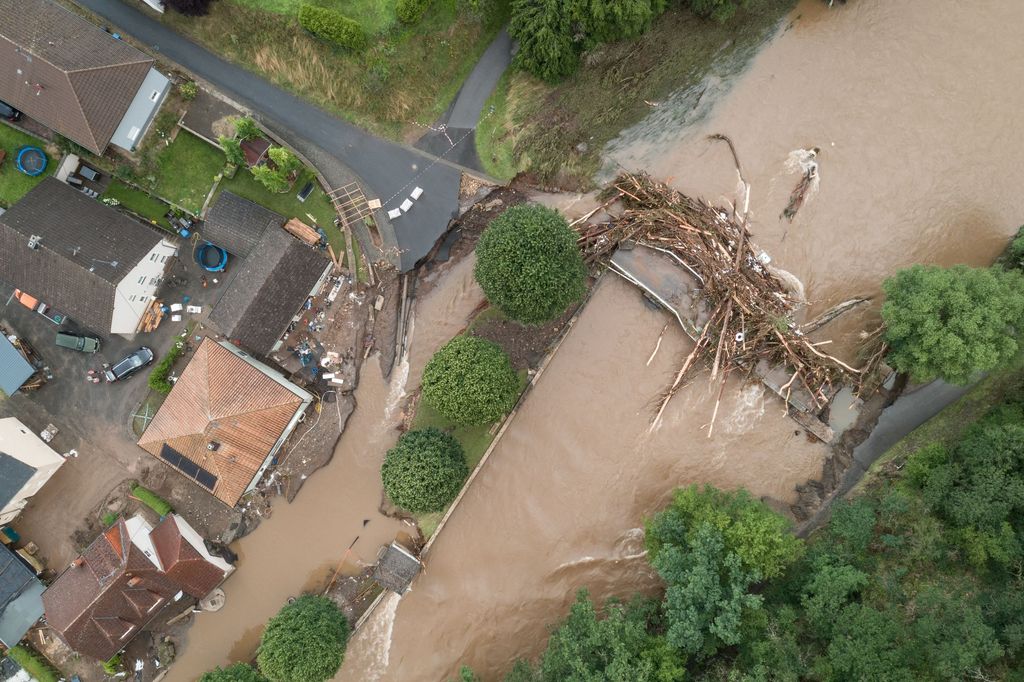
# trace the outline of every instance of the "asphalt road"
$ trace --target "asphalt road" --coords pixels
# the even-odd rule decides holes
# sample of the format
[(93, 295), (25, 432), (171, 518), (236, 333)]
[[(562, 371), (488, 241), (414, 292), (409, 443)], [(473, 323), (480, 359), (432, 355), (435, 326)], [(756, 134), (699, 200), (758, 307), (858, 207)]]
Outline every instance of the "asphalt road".
[[(317, 156), (311, 146), (318, 148), (352, 170), (369, 198), (380, 198), (385, 211), (399, 207), (417, 185), (425, 191), (409, 212), (394, 220), (392, 224), (401, 252), (402, 270), (410, 269), (433, 245), (457, 212), (461, 170), (435, 158), (374, 136), (281, 89), (253, 73), (222, 59), (165, 26), (133, 6), (118, 0), (75, 0), (81, 5), (107, 20), (112, 26), (147, 45), (152, 52), (162, 54), (210, 83), (229, 96), (252, 109), (264, 123), (287, 139), (308, 156)], [(341, 183), (327, 176), (335, 186)]]
[(416, 147), (435, 155), (444, 154), (453, 161), (469, 168), (485, 172), (476, 151), (475, 129), (482, 117), (488, 115), (483, 110), (487, 100), (512, 61), (512, 40), (504, 27), (488, 47), (460, 89), (451, 105), (432, 130), (423, 135), (416, 143)]

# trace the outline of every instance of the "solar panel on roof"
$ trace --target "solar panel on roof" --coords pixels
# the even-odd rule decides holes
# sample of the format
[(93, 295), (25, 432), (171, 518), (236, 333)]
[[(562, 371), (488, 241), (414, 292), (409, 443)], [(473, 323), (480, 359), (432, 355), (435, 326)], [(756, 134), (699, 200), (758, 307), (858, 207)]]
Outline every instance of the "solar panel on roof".
[(215, 488), (217, 481), (217, 477), (204, 469), (201, 469), (196, 477), (196, 481), (211, 491)]
[(184, 475), (200, 484), (212, 491), (215, 488), (218, 478), (211, 473), (190, 460), (174, 449), (165, 443), (162, 446), (160, 454), (161, 458), (169, 464), (177, 469)]

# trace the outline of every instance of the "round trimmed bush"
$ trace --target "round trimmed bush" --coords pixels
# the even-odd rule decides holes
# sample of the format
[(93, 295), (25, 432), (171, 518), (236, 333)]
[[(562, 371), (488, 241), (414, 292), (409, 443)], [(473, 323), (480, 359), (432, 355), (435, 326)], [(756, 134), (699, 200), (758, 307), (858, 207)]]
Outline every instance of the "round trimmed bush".
[(423, 513), (441, 511), (456, 497), (469, 472), (461, 446), (454, 437), (435, 428), (428, 428), (404, 433), (396, 445), (388, 451), (381, 469), (381, 474), (384, 490), (393, 503), (413, 513)]
[(476, 247), (475, 275), (488, 300), (510, 318), (528, 324), (541, 324), (557, 317), (572, 303), (579, 301), (585, 293), (586, 268), (576, 243), (577, 235), (557, 211), (538, 205), (518, 205), (510, 208), (490, 223), (482, 235)]
[(451, 421), (461, 425), (484, 425), (495, 421), (514, 407), (519, 391), (519, 378), (506, 353), (497, 344), (478, 338), (464, 335), (455, 337), (435, 353), (425, 368), (422, 383), (424, 400)]
[(257, 654), (257, 661), (261, 672), (272, 682), (323, 682), (333, 677), (341, 666), (350, 630), (348, 621), (334, 602), (326, 597), (314, 595), (304, 595), (292, 603), (285, 606), (269, 621), (263, 633)]

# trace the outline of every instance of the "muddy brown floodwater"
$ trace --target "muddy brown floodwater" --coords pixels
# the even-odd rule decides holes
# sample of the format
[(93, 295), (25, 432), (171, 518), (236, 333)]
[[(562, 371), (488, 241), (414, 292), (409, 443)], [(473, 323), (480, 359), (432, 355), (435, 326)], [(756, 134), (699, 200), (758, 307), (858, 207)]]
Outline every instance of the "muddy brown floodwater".
[[(742, 72), (715, 74), (694, 110), (694, 96), (672, 97), (610, 147), (610, 161), (670, 179), (678, 188), (716, 200), (734, 195), (735, 175), (726, 146), (706, 142), (708, 132), (732, 136), (753, 187), (754, 236), (780, 266), (803, 279), (814, 312), (850, 296), (878, 293), (881, 279), (914, 262), (984, 264), (1000, 251), (1021, 220), (1024, 137), (1016, 134), (1016, 119), (1024, 108), (1024, 91), (1013, 86), (1024, 70), (1024, 3), (996, 0), (965, 3), (948, 0), (860, 0), (830, 9), (821, 0), (805, 0), (789, 17), (788, 25)], [(648, 309), (626, 284), (608, 275), (427, 557), (427, 570), (403, 599), (389, 598), (353, 640), (338, 680), (445, 680), (466, 663), (490, 681), (508, 670), (515, 657), (539, 653), (549, 627), (563, 617), (577, 587), (589, 587), (597, 598), (652, 588), (656, 584), (643, 560), (642, 519), (665, 504), (672, 489), (694, 481), (741, 487), (780, 501), (793, 500), (794, 485), (820, 473), (825, 447), (809, 443), (760, 387), (732, 385), (712, 440), (704, 437), (714, 398), (700, 379), (675, 399), (659, 432), (648, 433), (651, 404), (689, 344), (672, 328), (651, 366), (644, 365), (667, 316)], [(777, 220), (798, 178), (784, 170), (790, 151), (820, 146), (820, 189), (789, 224)], [(876, 321), (877, 304), (829, 330), (848, 352), (855, 346), (855, 332)]]
[[(225, 607), (218, 612), (197, 614), (183, 650), (169, 670), (167, 682), (189, 682), (213, 667), (235, 661), (248, 661), (254, 655), (264, 623), (282, 607), (289, 596), (323, 588), (344, 558), (347, 568), (372, 564), (381, 545), (391, 542), (399, 532), (411, 533), (411, 526), (379, 513), (382, 492), (379, 472), (384, 453), (397, 439), (406, 382), (416, 387), (428, 357), (444, 342), (460, 331), (484, 297), (472, 277), (472, 258), (456, 264), (443, 279), (444, 286), (438, 286), (414, 306), (412, 340), (413, 352), (392, 374), (390, 382), (383, 382), (376, 355), (364, 363), (356, 392), (357, 406), (329, 464), (313, 475), (291, 505), (277, 499), (272, 517), (232, 546), (239, 555), (239, 569), (224, 586), (227, 598)], [(335, 404), (329, 403), (320, 418), (328, 418)], [(350, 553), (345, 550), (358, 538)]]

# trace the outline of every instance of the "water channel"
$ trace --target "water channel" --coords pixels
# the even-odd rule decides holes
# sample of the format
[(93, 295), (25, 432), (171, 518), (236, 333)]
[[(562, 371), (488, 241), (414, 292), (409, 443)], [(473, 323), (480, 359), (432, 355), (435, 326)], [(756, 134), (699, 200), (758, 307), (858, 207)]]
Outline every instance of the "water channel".
[[(1024, 21), (1024, 4), (1008, 1), (860, 0), (830, 9), (820, 0), (803, 0), (745, 71), (715, 74), (711, 98), (682, 93), (661, 104), (646, 121), (623, 134), (609, 149), (609, 162), (647, 170), (686, 191), (717, 201), (734, 196), (736, 178), (727, 147), (706, 141), (707, 133), (731, 135), (753, 188), (754, 237), (779, 265), (803, 280), (813, 312), (855, 295), (877, 295), (883, 278), (914, 262), (983, 264), (990, 262), (1017, 229), (1024, 207), (1020, 193), (1024, 139), (1014, 132), (1024, 93), (1012, 86), (1024, 63), (1024, 45), (1016, 35)], [(673, 487), (693, 482), (740, 486), (783, 503), (793, 498), (793, 485), (818, 474), (826, 450), (807, 441), (781, 414), (781, 405), (754, 386), (733, 385), (711, 441), (703, 435), (714, 398), (699, 379), (674, 401), (659, 431), (649, 433), (650, 405), (688, 345), (671, 329), (653, 363), (645, 364), (666, 319), (622, 282), (606, 276), (574, 329), (428, 556), (427, 571), (404, 598), (388, 600), (353, 641), (338, 680), (445, 680), (466, 663), (488, 680), (499, 678), (517, 656), (537, 654), (551, 625), (563, 617), (577, 587), (588, 587), (597, 598), (652, 588), (655, 584), (642, 558), (642, 519), (664, 504)], [(791, 151), (820, 146), (820, 189), (790, 223), (778, 219), (798, 178), (785, 169)], [(838, 346), (851, 352), (858, 332), (877, 321), (877, 301), (829, 329)]]

